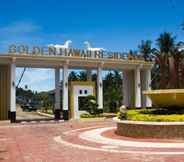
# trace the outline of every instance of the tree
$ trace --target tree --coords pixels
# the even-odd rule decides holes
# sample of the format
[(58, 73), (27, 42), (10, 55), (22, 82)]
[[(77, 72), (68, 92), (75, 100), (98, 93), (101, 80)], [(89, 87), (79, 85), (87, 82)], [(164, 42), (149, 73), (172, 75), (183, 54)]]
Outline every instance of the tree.
[(47, 112), (47, 110), (52, 109), (53, 111), (54, 105), (54, 98), (48, 93), (50, 92), (41, 92), (38, 94), (40, 97), (41, 102), (42, 100), (42, 105), (45, 111), (46, 110)]
[(164, 55), (166, 54), (167, 55), (172, 52), (175, 47), (176, 43), (175, 45), (175, 41), (176, 37), (172, 36), (172, 34), (168, 32), (164, 32), (163, 34), (162, 32), (157, 40), (157, 45), (159, 48), (160, 54), (164, 54)]
[(182, 42), (176, 43), (175, 41), (175, 37), (170, 33), (165, 32), (165, 33), (160, 34), (160, 36), (157, 40), (158, 50), (156, 48), (154, 51), (156, 64), (157, 72), (159, 72), (159, 77), (160, 83), (159, 88), (180, 88), (184, 87), (184, 83), (183, 79), (184, 75), (184, 70), (183, 65), (184, 67), (183, 54), (183, 44)]
[(93, 74), (92, 75), (92, 81), (96, 81), (97, 79), (97, 74), (95, 73)]
[(78, 76), (80, 81), (86, 81), (87, 79), (87, 72), (83, 71), (80, 71), (79, 75)]
[(92, 95), (88, 95), (90, 96), (85, 97), (83, 101), (83, 102), (81, 101), (83, 100), (79, 101), (83, 103), (79, 103), (80, 104), (82, 104), (89, 113), (94, 115), (99, 114), (99, 111), (98, 106), (96, 101), (96, 97)]
[(103, 86), (104, 98), (105, 98), (104, 103), (104, 111), (109, 112), (115, 112), (118, 107), (122, 104), (122, 79), (120, 73), (116, 71), (112, 71), (114, 72), (109, 72), (106, 76), (103, 82)]
[(69, 75), (68, 80), (71, 81), (75, 81), (79, 80), (78, 76), (77, 76), (76, 72), (72, 71)]
[(147, 41), (142, 40), (140, 45), (138, 45), (139, 50), (142, 56), (143, 56), (145, 61), (150, 61), (151, 58), (150, 55), (152, 52), (151, 44), (153, 43), (149, 40), (145, 40)]
[(164, 88), (168, 88), (168, 82), (170, 78), (169, 77), (169, 56), (171, 56), (172, 55), (174, 50), (176, 46), (175, 42), (175, 38), (171, 33), (165, 32), (163, 33), (161, 33), (159, 37), (156, 41), (157, 43), (158, 49), (153, 49), (154, 52), (157, 69), (157, 73), (159, 73), (159, 81), (160, 83), (159, 88), (166, 89)]

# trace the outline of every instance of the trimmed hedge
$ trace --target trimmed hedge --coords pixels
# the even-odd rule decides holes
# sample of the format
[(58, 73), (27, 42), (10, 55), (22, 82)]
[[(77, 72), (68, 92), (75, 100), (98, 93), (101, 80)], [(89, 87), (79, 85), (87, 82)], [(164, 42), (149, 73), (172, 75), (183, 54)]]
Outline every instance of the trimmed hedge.
[(84, 113), (79, 116), (82, 118), (93, 118), (104, 117), (104, 115), (102, 114), (92, 114)]
[[(173, 114), (165, 110), (148, 109), (134, 109), (132, 110), (128, 110), (126, 114), (126, 118), (127, 120), (138, 121), (159, 121), (157, 122), (165, 121), (169, 122), (184, 121), (184, 113), (180, 112), (176, 112)], [(120, 113), (118, 113), (117, 116), (120, 117)]]

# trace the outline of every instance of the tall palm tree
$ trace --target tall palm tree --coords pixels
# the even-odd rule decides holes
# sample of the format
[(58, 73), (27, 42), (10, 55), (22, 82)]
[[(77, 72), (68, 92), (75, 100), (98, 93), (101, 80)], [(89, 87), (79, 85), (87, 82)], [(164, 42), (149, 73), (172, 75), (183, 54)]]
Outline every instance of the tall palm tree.
[(181, 56), (177, 46), (175, 42), (175, 38), (171, 33), (165, 32), (159, 35), (161, 36), (157, 39), (157, 45), (159, 48), (155, 53), (156, 57), (156, 61), (160, 67), (160, 87), (163, 88), (178, 88), (179, 86), (178, 77), (179, 71), (179, 67)]
[(184, 43), (182, 42), (178, 42), (180, 43), (177, 43), (171, 54), (171, 55), (168, 59), (169, 66), (170, 78), (169, 83), (170, 81), (170, 87), (173, 88), (183, 88), (184, 85), (183, 80), (184, 82), (183, 75), (182, 73), (184, 72), (183, 70), (183, 66), (184, 60), (183, 62), (184, 54)]
[(166, 32), (163, 33), (162, 32), (157, 40), (156, 39), (158, 48), (153, 50), (154, 52), (156, 64), (159, 65), (159, 69), (160, 78), (159, 76), (160, 82), (160, 88), (168, 88), (169, 80), (169, 63), (174, 62), (169, 59), (169, 56), (172, 56), (174, 51), (176, 47), (175, 41), (175, 37), (170, 33)]
[(168, 32), (164, 32), (163, 34), (162, 32), (157, 40), (157, 45), (159, 48), (159, 50), (161, 54), (165, 54), (167, 55), (172, 52), (175, 47), (176, 43), (175, 45), (175, 41), (176, 37), (172, 36), (172, 34)]
[(145, 61), (149, 61), (151, 59), (150, 54), (152, 53), (152, 49), (151, 46), (152, 42), (149, 40), (145, 40), (147, 41), (142, 40), (140, 45), (138, 45), (139, 50), (141, 54), (144, 58)]

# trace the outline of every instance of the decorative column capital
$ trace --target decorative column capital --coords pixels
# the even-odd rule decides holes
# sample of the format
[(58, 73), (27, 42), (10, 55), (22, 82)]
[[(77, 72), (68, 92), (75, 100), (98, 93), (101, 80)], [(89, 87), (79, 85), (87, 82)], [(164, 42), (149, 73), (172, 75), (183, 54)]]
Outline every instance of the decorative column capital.
[(103, 68), (104, 62), (103, 61), (99, 63), (98, 66), (98, 67)]
[(12, 59), (12, 63), (16, 63), (16, 58), (14, 56)]
[(141, 64), (137, 66), (136, 69), (140, 69), (139, 70), (143, 68), (143, 64)]
[(64, 66), (68, 66), (70, 62), (69, 60), (65, 60), (64, 62)]

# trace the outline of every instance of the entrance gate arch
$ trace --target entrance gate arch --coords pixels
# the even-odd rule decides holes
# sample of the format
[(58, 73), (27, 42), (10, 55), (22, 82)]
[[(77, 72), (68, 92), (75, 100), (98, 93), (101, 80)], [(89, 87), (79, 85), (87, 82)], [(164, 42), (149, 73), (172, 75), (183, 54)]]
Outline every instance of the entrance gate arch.
[[(69, 97), (68, 93), (69, 89), (68, 80), (68, 73), (69, 69), (97, 69), (97, 90), (96, 94), (97, 98), (97, 104), (99, 109), (103, 110), (103, 89), (102, 74), (102, 70), (116, 70), (123, 71), (123, 85), (124, 89), (123, 98), (123, 102), (125, 106), (142, 107), (150, 107), (151, 105), (149, 98), (143, 98), (142, 90), (146, 90), (151, 89), (151, 70), (154, 62), (147, 62), (139, 58), (119, 57), (119, 54), (115, 53), (110, 55), (103, 55), (103, 53), (96, 53), (95, 57), (90, 57), (89, 53), (85, 54), (83, 49), (82, 54), (75, 50), (71, 51), (64, 51), (70, 53), (62, 53), (58, 55), (54, 54), (32, 53), (18, 53), (13, 49), (13, 53), (11, 49), (11, 53), (6, 54), (0, 54), (0, 66), (5, 65), (9, 67), (9, 72), (6, 83), (3, 82), (1, 86), (5, 87), (6, 95), (0, 93), (0, 97), (4, 102), (7, 98), (7, 105), (0, 105), (0, 112), (6, 108), (6, 114), (10, 109), (10, 116), (11, 122), (16, 122), (16, 95), (15, 80), (16, 82), (15, 71), (16, 67), (46, 68), (50, 68), (55, 69), (55, 119), (59, 119), (59, 114), (62, 107), (63, 111), (63, 116), (65, 120), (69, 120), (69, 103), (68, 99)], [(62, 87), (63, 96), (62, 100), (62, 106), (60, 105), (60, 91), (58, 90), (60, 83), (60, 69), (63, 69), (63, 73), (62, 78), (63, 78)], [(5, 79), (5, 74), (3, 78)]]

